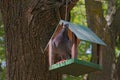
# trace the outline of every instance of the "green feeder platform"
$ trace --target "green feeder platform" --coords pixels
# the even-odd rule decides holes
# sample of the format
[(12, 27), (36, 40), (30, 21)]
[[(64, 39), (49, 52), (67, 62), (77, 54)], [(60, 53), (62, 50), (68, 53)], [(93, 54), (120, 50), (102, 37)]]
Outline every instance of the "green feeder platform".
[(63, 61), (65, 62), (60, 62), (52, 65), (48, 68), (50, 69), (48, 70), (58, 72), (64, 74), (68, 74), (74, 76), (78, 76), (84, 74), (86, 74), (91, 72), (100, 71), (102, 70), (102, 67), (99, 65), (91, 62), (87, 62), (82, 60), (74, 59), (71, 59), (67, 60)]

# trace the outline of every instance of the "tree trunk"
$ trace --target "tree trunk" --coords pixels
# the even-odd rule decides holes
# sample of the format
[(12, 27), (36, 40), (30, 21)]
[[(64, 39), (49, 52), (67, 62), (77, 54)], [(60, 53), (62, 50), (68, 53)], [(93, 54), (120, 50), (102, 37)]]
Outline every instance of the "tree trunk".
[(56, 10), (55, 11), (56, 6), (52, 2), (45, 0), (4, 0), (0, 0), (0, 6), (2, 13), (5, 29), (5, 36), (6, 46), (6, 54), (7, 72), (7, 80), (61, 80), (61, 74), (53, 72), (48, 71), (48, 60), (47, 53), (43, 53), (43, 51), (49, 40), (54, 30), (56, 25), (57, 25), (59, 20), (58, 17)]
[(115, 80), (120, 80), (120, 56), (119, 54), (118, 61), (116, 67)]
[[(115, 39), (116, 43), (116, 46), (119, 50), (120, 48), (120, 30), (119, 32), (120, 28), (120, 24), (119, 26), (120, 18), (119, 20), (120, 14), (120, 6), (116, 11), (116, 12), (113, 16), (113, 20), (110, 26), (112, 29), (114, 36), (116, 40)], [(116, 63), (116, 67), (114, 76), (116, 80), (120, 80), (120, 54), (118, 58), (117, 56)]]
[[(113, 80), (113, 70), (115, 67), (115, 40), (111, 32), (111, 27), (110, 29), (107, 25), (107, 23), (103, 15), (102, 4), (100, 1), (89, 0), (85, 0), (86, 6), (87, 17), (88, 25), (103, 41), (106, 41), (104, 42), (108, 45), (104, 47), (103, 45), (101, 48), (100, 53), (102, 56), (102, 64), (101, 64), (103, 68), (101, 72), (89, 74), (88, 80)], [(92, 58), (92, 62), (96, 62), (96, 58), (97, 52), (96, 45), (93, 45), (93, 49), (92, 52), (93, 52), (92, 56), (93, 54)]]

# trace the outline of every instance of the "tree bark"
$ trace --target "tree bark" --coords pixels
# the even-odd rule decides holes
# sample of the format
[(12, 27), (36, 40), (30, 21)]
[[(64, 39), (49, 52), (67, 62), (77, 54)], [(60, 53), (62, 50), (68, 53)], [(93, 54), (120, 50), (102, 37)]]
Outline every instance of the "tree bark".
[(57, 13), (55, 9), (56, 7), (52, 1), (52, 0), (48, 2), (47, 0), (25, 0), (27, 1), (21, 0), (0, 0), (0, 6), (2, 13), (5, 28), (5, 32), (6, 50), (6, 54), (7, 72), (7, 80), (61, 80), (62, 77), (60, 73), (59, 75), (59, 72), (55, 73), (56, 72), (50, 72), (48, 69), (48, 60), (47, 53), (43, 53), (43, 51), (49, 40), (55, 28), (58, 23), (59, 19)]
[(116, 67), (115, 80), (120, 80), (120, 56), (119, 54), (118, 61)]
[[(103, 67), (102, 71), (97, 73), (93, 73), (89, 74), (88, 80), (113, 80), (113, 70), (115, 67), (115, 40), (111, 32), (111, 28), (109, 28), (105, 19), (103, 15), (102, 4), (100, 1), (90, 0), (85, 0), (86, 9), (87, 15), (88, 26), (107, 44), (107, 46), (102, 46), (100, 52), (100, 53), (102, 56), (102, 67)], [(93, 49), (92, 52), (93, 52), (92, 56), (93, 54), (92, 58), (92, 62), (96, 62), (96, 58), (97, 52), (96, 45), (93, 45)]]
[[(120, 28), (120, 24), (119, 26), (120, 18), (119, 20), (120, 14), (120, 7), (117, 6), (117, 0), (109, 0), (109, 4), (108, 11), (109, 20), (107, 21), (111, 21), (111, 24), (108, 26), (111, 28), (113, 36), (115, 40), (115, 45), (119, 50), (120, 48), (120, 30), (119, 32)], [(116, 80), (120, 80), (120, 56), (117, 56), (116, 59), (116, 63), (114, 71), (114, 79)]]
[[(120, 14), (120, 9), (119, 7), (116, 11), (116, 12), (113, 16), (113, 20), (110, 26), (112, 29), (112, 33), (114, 34), (115, 40), (116, 41), (115, 45), (119, 50), (120, 48), (120, 30), (119, 32), (120, 28), (120, 24), (119, 26), (120, 18), (119, 20)], [(118, 57), (116, 57), (116, 67), (114, 76), (116, 80), (120, 80), (120, 56)]]

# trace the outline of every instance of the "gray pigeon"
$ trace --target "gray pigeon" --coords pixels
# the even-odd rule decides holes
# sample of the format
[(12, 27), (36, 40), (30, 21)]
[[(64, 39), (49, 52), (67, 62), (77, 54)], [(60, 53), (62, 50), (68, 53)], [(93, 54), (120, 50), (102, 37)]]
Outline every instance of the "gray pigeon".
[(53, 61), (58, 62), (62, 60), (65, 60), (71, 58), (71, 47), (72, 45), (70, 40), (68, 36), (68, 25), (67, 25), (63, 26), (63, 27), (60, 33), (53, 39), (52, 43), (52, 47), (53, 51), (52, 49), (54, 57), (55, 60)]

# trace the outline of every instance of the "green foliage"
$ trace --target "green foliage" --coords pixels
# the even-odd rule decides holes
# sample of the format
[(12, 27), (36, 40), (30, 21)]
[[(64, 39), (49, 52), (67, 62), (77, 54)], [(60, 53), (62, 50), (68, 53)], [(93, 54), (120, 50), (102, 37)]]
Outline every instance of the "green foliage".
[(120, 50), (120, 36), (117, 36), (116, 39), (116, 45), (119, 50)]
[(76, 77), (69, 75), (63, 75), (63, 80), (84, 80), (84, 76), (80, 76)]
[(4, 28), (1, 17), (1, 13), (0, 15), (0, 80), (5, 80), (5, 63), (3, 66), (3, 62), (5, 62), (5, 51), (4, 38)]
[(120, 6), (120, 0), (117, 0), (117, 8), (119, 8)]
[(3, 25), (0, 25), (0, 63), (5, 60), (5, 52), (4, 39), (4, 32)]
[(5, 80), (5, 71), (6, 73), (5, 67), (1, 67), (0, 72), (0, 80)]
[(106, 17), (108, 10), (107, 12), (108, 8), (108, 1), (103, 1), (102, 4), (103, 13), (105, 17)]
[(91, 46), (90, 42), (81, 41), (78, 47), (78, 58), (81, 60), (90, 61), (91, 59), (91, 47), (89, 46)]
[[(116, 58), (118, 58), (120, 54), (120, 36), (117, 36), (116, 42), (116, 46), (115, 50), (116, 54)], [(116, 60), (117, 62), (117, 59)]]
[(4, 27), (2, 23), (0, 26), (0, 36), (1, 38), (4, 34), (4, 28), (2, 27)]
[(117, 46), (115, 49), (116, 53), (116, 57), (119, 57), (120, 53), (120, 50)]
[(87, 25), (86, 20), (86, 15), (85, 4), (84, 0), (79, 0), (79, 1), (75, 6), (71, 12), (71, 22), (78, 24), (85, 25), (86, 26)]

